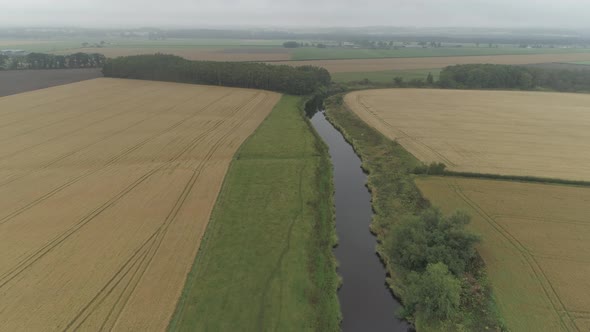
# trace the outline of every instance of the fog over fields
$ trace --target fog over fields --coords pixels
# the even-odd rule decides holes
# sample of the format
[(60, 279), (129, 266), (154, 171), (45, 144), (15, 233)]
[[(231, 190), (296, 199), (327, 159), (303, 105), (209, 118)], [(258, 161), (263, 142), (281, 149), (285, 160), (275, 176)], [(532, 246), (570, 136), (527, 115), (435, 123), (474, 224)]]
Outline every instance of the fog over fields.
[(445, 0), (369, 0), (360, 5), (353, 0), (246, 0), (242, 1), (232, 0), (207, 1), (171, 0), (164, 3), (154, 0), (128, 0), (123, 2), (114, 0), (93, 1), (87, 0), (76, 1), (24, 0), (3, 2), (0, 14), (0, 26), (53, 26), (76, 25), (95, 27), (153, 26), (190, 27), (241, 25), (256, 26), (266, 25), (299, 27), (310, 26), (365, 26), (370, 25), (432, 27), (531, 27), (558, 28), (589, 28), (587, 14), (590, 10), (590, 3), (582, 0), (564, 0), (560, 1), (546, 0)]

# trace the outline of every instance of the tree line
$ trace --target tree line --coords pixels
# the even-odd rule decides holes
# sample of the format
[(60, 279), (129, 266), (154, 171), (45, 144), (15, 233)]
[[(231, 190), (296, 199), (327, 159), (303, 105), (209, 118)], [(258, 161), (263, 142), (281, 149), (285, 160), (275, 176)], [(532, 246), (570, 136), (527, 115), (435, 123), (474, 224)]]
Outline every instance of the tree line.
[(156, 54), (122, 57), (108, 60), (103, 67), (103, 74), (107, 77), (126, 78), (152, 80), (246, 88), (261, 89), (296, 95), (305, 95), (317, 93), (324, 90), (330, 85), (331, 79), (329, 72), (325, 69), (311, 66), (294, 67), (286, 65), (272, 65), (261, 63), (233, 62), (192, 61), (173, 55)]
[(68, 55), (59, 55), (40, 53), (30, 53), (26, 55), (12, 56), (0, 55), (0, 70), (43, 69), (56, 69), (79, 68), (89, 68), (100, 67), (104, 65), (106, 58), (104, 55), (96, 53), (89, 54), (80, 52)]
[(550, 68), (487, 64), (470, 64), (466, 65), (458, 65), (447, 67), (441, 71), (440, 78), (438, 85), (443, 88), (470, 89), (508, 89), (531, 90), (550, 90), (564, 92), (586, 92), (590, 91), (590, 70), (573, 70)]

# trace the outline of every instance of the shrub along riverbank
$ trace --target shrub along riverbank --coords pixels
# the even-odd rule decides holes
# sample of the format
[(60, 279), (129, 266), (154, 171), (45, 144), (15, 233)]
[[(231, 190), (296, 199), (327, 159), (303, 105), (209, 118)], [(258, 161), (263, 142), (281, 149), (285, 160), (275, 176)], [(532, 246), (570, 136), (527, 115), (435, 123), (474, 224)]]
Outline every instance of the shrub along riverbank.
[(327, 102), (327, 117), (343, 134), (363, 160), (363, 167), (368, 174), (368, 186), (372, 193), (375, 214), (371, 227), (379, 239), (378, 252), (385, 264), (390, 275), (388, 283), (396, 295), (400, 297), (405, 309), (399, 314), (415, 324), (419, 331), (467, 331), (502, 330), (502, 325), (497, 313), (483, 263), (473, 247), (479, 239), (464, 228), (469, 221), (468, 215), (460, 213), (445, 217), (424, 199), (414, 183), (412, 172), (422, 164), (394, 141), (388, 139), (367, 125), (343, 105), (341, 96), (333, 96)]
[(335, 243), (332, 172), (328, 151), (303, 114), (301, 97), (284, 96), (269, 116), (243, 145), (235, 156), (227, 174), (210, 222), (169, 329), (175, 331), (339, 331), (340, 311), (337, 296), (338, 278), (332, 248)]

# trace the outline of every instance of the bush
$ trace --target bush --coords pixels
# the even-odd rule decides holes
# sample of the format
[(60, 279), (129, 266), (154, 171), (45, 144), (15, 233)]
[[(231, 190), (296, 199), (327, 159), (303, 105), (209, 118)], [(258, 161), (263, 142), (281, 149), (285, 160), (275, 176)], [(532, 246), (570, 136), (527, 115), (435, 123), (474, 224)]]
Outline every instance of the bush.
[(428, 265), (424, 273), (420, 274), (415, 272), (410, 273), (407, 278), (406, 305), (406, 309), (408, 314), (412, 312), (418, 315), (419, 320), (436, 323), (453, 320), (459, 313), (460, 308), (461, 282), (450, 273), (446, 265), (442, 263), (437, 263)]
[(286, 48), (296, 48), (300, 47), (300, 44), (298, 42), (292, 41), (288, 41), (284, 43), (283, 42), (283, 46)]
[(415, 168), (413, 172), (415, 174), (439, 175), (443, 175), (445, 174), (446, 166), (444, 163), (439, 163), (433, 162), (428, 166), (424, 164)]
[(429, 264), (444, 263), (455, 276), (460, 276), (464, 273), (469, 262), (476, 254), (475, 245), (480, 240), (477, 236), (467, 231), (465, 227), (470, 221), (470, 217), (466, 213), (458, 212), (446, 218), (437, 208), (428, 208), (421, 215), (407, 217), (392, 229), (390, 240), (391, 246), (389, 253), (393, 263), (407, 271), (423, 273)]

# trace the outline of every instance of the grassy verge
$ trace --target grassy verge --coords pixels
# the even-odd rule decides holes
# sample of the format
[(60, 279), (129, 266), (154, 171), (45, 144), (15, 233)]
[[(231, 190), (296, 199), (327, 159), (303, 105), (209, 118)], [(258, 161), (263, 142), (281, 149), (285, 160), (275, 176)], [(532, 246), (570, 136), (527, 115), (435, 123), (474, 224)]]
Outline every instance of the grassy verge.
[[(404, 301), (407, 296), (403, 271), (397, 269), (389, 255), (391, 251), (390, 232), (400, 221), (409, 216), (416, 215), (428, 208), (430, 204), (421, 194), (414, 181), (413, 170), (422, 163), (395, 141), (390, 140), (366, 124), (352, 112), (347, 109), (341, 102), (341, 96), (333, 96), (327, 103), (327, 114), (328, 118), (353, 146), (363, 161), (363, 167), (368, 174), (368, 186), (372, 194), (372, 202), (375, 213), (371, 226), (372, 231), (377, 235), (379, 242), (377, 250), (386, 266), (389, 276), (387, 281), (394, 293)], [(451, 327), (454, 331), (457, 326), (466, 331), (475, 331), (500, 329), (499, 315), (489, 287), (486, 283), (484, 269), (478, 284), (486, 289), (485, 294), (484, 304), (475, 308), (468, 306), (463, 307), (459, 321), (459, 325)], [(447, 326), (437, 326), (429, 325), (417, 318), (415, 322), (418, 331), (436, 331), (449, 330)]]
[(368, 72), (353, 72), (331, 73), (334, 82), (342, 83), (356, 81), (361, 81), (366, 79), (371, 82), (382, 83), (392, 83), (395, 77), (401, 77), (405, 81), (409, 81), (419, 79), (426, 81), (428, 74), (432, 73), (434, 80), (438, 80), (441, 69), (437, 68), (433, 69), (399, 70)]
[(238, 151), (227, 175), (202, 244), (169, 329), (173, 331), (334, 331), (339, 330), (340, 312), (336, 293), (338, 282), (332, 250), (335, 242), (332, 173), (327, 147), (320, 140), (303, 115), (300, 98), (285, 96), (259, 128)]

